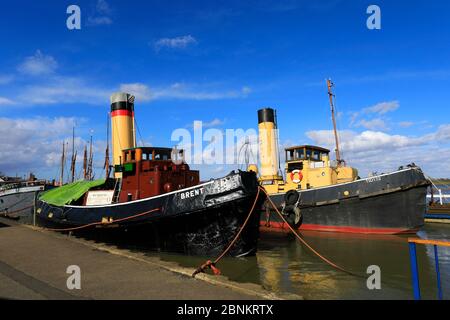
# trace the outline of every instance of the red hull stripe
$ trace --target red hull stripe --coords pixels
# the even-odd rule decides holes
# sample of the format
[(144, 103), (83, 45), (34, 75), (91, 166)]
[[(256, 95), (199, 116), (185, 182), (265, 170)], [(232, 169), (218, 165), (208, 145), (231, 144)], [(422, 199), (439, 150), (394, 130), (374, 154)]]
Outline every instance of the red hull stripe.
[(120, 116), (128, 116), (133, 117), (133, 112), (129, 110), (116, 110), (111, 112), (111, 117)]
[[(307, 224), (302, 224), (299, 229), (300, 230), (322, 231), (333, 232), (351, 233), (372, 234), (402, 234), (415, 233), (419, 230), (416, 228), (412, 229), (398, 228), (369, 228), (346, 226), (331, 226), (327, 225)], [(261, 221), (260, 224), (263, 228), (264, 232), (272, 228), (275, 229), (288, 229), (287, 225), (282, 222), (270, 222), (270, 226), (267, 226), (265, 221)]]

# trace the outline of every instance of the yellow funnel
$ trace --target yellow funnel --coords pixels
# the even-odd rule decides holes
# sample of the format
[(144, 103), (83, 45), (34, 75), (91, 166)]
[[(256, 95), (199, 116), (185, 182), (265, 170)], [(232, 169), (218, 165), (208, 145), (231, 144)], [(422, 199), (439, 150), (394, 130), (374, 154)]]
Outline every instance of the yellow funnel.
[[(122, 150), (136, 147), (136, 142), (134, 120), (134, 96), (126, 93), (119, 92), (111, 95), (111, 124), (113, 156), (113, 164), (114, 166), (122, 164), (124, 160), (122, 157)], [(122, 172), (115, 172), (115, 178), (122, 178)]]

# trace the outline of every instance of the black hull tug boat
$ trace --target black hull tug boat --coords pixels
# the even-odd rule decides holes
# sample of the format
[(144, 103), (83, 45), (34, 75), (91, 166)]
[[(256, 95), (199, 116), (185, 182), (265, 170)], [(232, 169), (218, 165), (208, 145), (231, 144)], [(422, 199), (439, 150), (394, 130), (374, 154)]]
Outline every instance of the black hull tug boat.
[[(285, 222), (274, 211), (271, 203), (266, 203), (261, 213), (261, 229), (265, 231), (289, 230), (287, 223), (294, 229), (369, 234), (389, 234), (416, 233), (424, 224), (424, 216), (426, 212), (426, 195), (430, 182), (424, 175), (421, 169), (413, 163), (390, 173), (373, 175), (364, 179), (359, 178), (357, 169), (348, 166), (340, 156), (337, 130), (335, 123), (333, 97), (331, 90), (332, 82), (327, 80), (336, 142), (336, 160), (334, 165), (330, 158), (330, 150), (322, 147), (309, 145), (294, 146), (285, 149), (285, 174), (281, 174), (278, 147), (276, 111), (271, 108), (265, 108), (258, 111), (260, 170), (260, 182), (276, 207), (284, 216)], [(256, 165), (250, 165), (249, 170), (258, 171)]]
[(265, 199), (261, 193), (257, 198), (259, 186), (255, 172), (232, 171), (228, 176), (199, 183), (199, 172), (190, 169), (183, 159), (183, 151), (169, 148), (135, 147), (134, 124), (134, 97), (125, 93), (116, 93), (111, 98), (112, 139), (115, 177), (98, 181), (80, 181), (46, 193), (38, 200), (37, 215), (42, 223), (53, 230), (86, 233), (117, 233), (138, 234), (142, 244), (146, 244), (153, 249), (197, 255), (218, 255), (227, 247), (247, 220), (245, 227), (240, 236), (228, 253), (233, 256), (241, 256), (255, 254), (259, 235), (259, 217), (256, 211)]

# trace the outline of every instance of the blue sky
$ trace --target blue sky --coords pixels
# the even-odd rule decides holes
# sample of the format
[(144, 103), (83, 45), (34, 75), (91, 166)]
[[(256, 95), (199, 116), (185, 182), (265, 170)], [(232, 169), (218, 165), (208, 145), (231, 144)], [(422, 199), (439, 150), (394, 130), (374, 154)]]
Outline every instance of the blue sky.
[[(325, 79), (331, 77), (334, 82), (343, 150), (346, 160), (364, 175), (371, 171), (388, 171), (413, 161), (422, 166), (430, 176), (450, 176), (450, 110), (447, 96), (450, 83), (450, 22), (447, 16), (450, 6), (447, 1), (346, 1), (342, 0), (306, 1), (96, 1), (18, 1), (2, 4), (3, 17), (0, 21), (0, 34), (3, 44), (0, 49), (0, 171), (22, 175), (31, 170), (47, 178), (57, 177), (62, 139), (69, 139), (75, 121), (79, 154), (91, 132), (96, 142), (96, 164), (101, 166), (106, 135), (106, 118), (109, 107), (109, 96), (113, 91), (126, 90), (136, 94), (136, 115), (144, 143), (171, 147), (171, 132), (177, 128), (189, 128), (194, 120), (201, 120), (208, 126), (219, 128), (257, 128), (256, 110), (268, 106), (278, 109), (281, 145), (312, 143), (332, 148), (331, 124)], [(71, 3), (81, 7), (81, 30), (68, 30), (66, 9)], [(366, 7), (376, 3), (381, 9), (381, 30), (368, 30)], [(202, 165), (202, 178), (224, 174), (230, 167)]]

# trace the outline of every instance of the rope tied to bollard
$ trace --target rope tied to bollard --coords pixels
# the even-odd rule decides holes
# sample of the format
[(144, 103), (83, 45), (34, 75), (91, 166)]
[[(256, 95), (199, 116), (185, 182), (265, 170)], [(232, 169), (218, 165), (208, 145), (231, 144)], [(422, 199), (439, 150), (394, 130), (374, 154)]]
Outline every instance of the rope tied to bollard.
[(233, 239), (226, 248), (214, 261), (208, 260), (203, 264), (196, 269), (192, 275), (193, 279), (199, 273), (204, 273), (207, 268), (212, 269), (215, 275), (220, 275), (220, 270), (215, 265), (226, 255), (236, 242), (240, 236), (242, 232), (246, 226), (256, 206), (258, 199), (260, 195), (261, 188), (259, 187), (254, 201), (250, 211), (241, 227)]

